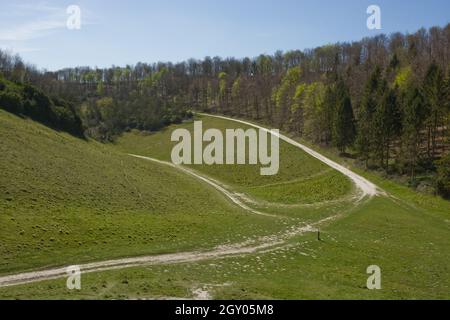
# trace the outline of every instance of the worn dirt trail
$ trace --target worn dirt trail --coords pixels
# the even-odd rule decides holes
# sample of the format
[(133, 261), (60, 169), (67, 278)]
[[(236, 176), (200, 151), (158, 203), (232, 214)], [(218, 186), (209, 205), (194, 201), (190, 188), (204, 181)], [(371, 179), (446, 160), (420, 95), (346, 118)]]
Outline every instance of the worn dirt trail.
[(240, 123), (262, 130), (276, 136), (280, 139), (302, 150), (308, 154), (329, 166), (334, 169), (340, 172), (352, 180), (357, 187), (361, 192), (361, 198), (364, 198), (366, 196), (373, 196), (381, 194), (384, 194), (384, 192), (371, 182), (363, 177), (355, 173), (347, 168), (328, 158), (308, 147), (280, 133), (276, 133), (268, 129), (250, 122), (222, 116), (206, 114), (202, 113), (197, 113), (200, 115), (217, 118)]
[[(293, 226), (284, 233), (264, 237), (254, 240), (249, 240), (238, 244), (218, 246), (209, 251), (195, 251), (167, 254), (117, 259), (77, 265), (83, 274), (88, 273), (121, 269), (139, 266), (146, 266), (166, 264), (185, 263), (211, 259), (216, 259), (237, 256), (259, 252), (265, 252), (277, 249), (286, 243), (286, 241), (295, 236), (308, 232), (315, 232), (320, 225), (336, 217), (329, 217), (310, 225)], [(6, 287), (48, 280), (63, 278), (68, 276), (67, 267), (63, 267), (17, 274), (0, 277), (0, 287)]]
[(150, 161), (165, 165), (170, 166), (194, 177), (208, 184), (223, 194), (228, 198), (234, 203), (243, 209), (250, 212), (254, 214), (273, 217), (283, 218), (279, 216), (261, 212), (253, 209), (248, 206), (242, 202), (239, 198), (216, 182), (211, 179), (201, 175), (197, 173), (192, 170), (182, 166), (176, 165), (172, 163), (148, 157), (137, 155), (129, 154), (130, 156)]

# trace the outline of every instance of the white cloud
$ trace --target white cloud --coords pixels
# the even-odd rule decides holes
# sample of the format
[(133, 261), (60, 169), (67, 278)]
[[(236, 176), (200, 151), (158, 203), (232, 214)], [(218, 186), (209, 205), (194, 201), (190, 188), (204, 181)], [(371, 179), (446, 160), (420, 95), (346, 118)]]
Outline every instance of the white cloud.
[(0, 31), (0, 41), (25, 41), (45, 36), (56, 30), (65, 28), (67, 16), (65, 8), (52, 6), (48, 5), (47, 2), (40, 2), (38, 3), (18, 3), (12, 4), (5, 10), (2, 18), (3, 22)]
[(6, 30), (0, 30), (0, 41), (24, 41), (34, 39), (46, 35), (52, 31), (65, 28), (66, 24), (64, 20), (58, 19), (60, 20), (48, 20), (36, 21), (28, 23)]
[[(24, 54), (48, 50), (41, 47), (43, 42), (32, 40), (48, 37), (55, 33), (62, 32), (67, 29), (67, 20), (69, 16), (66, 7), (62, 6), (61, 7), (50, 5), (46, 2), (34, 3), (12, 3), (1, 7), (0, 14), (0, 49), (7, 50), (15, 54)], [(98, 24), (93, 20), (97, 18), (87, 8), (82, 7), (82, 26)]]
[(11, 5), (11, 10), (14, 14), (18, 15), (37, 14), (35, 13), (58, 14), (62, 9), (59, 7), (51, 6), (49, 5), (45, 2), (42, 2), (38, 3), (22, 3), (18, 4), (16, 3)]

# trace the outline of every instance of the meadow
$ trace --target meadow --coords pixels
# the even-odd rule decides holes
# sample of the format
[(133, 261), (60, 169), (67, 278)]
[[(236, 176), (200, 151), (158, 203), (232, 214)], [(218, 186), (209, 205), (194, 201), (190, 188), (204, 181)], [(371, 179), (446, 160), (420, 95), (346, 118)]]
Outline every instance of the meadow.
[[(16, 169), (6, 177), (2, 168), (2, 194), (6, 189), (8, 199), (2, 199), (1, 238), (15, 255), (2, 254), (10, 264), (2, 267), (3, 273), (36, 267), (140, 254), (152, 254), (212, 247), (221, 243), (232, 244), (251, 237), (274, 234), (288, 234), (281, 244), (251, 253), (200, 260), (196, 262), (152, 265), (83, 274), (81, 291), (69, 291), (65, 285), (66, 279), (50, 280), (0, 289), (0, 299), (125, 299), (198, 298), (200, 293), (214, 299), (448, 299), (450, 290), (450, 214), (450, 203), (434, 196), (421, 194), (371, 173), (352, 167), (350, 160), (344, 161), (328, 150), (316, 150), (362, 175), (382, 188), (387, 193), (352, 204), (354, 187), (347, 178), (297, 149), (282, 143), (280, 150), (280, 173), (275, 179), (260, 176), (258, 166), (188, 166), (193, 170), (220, 182), (235, 193), (243, 193), (252, 200), (247, 202), (283, 218), (253, 215), (232, 203), (215, 190), (174, 169), (143, 160), (130, 158), (126, 152), (169, 161), (171, 148), (170, 133), (176, 127), (192, 128), (191, 121), (154, 133), (131, 132), (125, 134), (113, 145), (101, 145), (91, 141), (81, 141), (4, 113), (0, 117), (3, 124), (15, 129), (16, 135), (11, 138), (7, 149), (2, 141), (2, 151), (10, 156), (1, 164), (12, 170), (12, 162), (20, 160), (27, 170)], [(377, 264), (382, 269), (382, 290), (368, 290), (366, 267)], [(335, 217), (320, 224), (320, 241), (315, 232), (294, 233), (290, 230), (301, 222), (315, 223), (326, 217)], [(237, 123), (203, 116), (204, 126), (219, 128), (235, 127)], [(125, 166), (128, 178), (137, 189), (116, 184), (125, 180), (121, 166)], [(24, 183), (30, 179), (29, 193), (24, 193), (17, 182), (5, 185), (4, 181), (20, 181)], [(37, 144), (29, 154), (22, 150), (20, 155), (12, 151), (19, 146)], [(151, 243), (144, 231), (154, 230)], [(30, 236), (36, 230), (45, 241)], [(102, 236), (108, 239), (106, 244), (97, 243)], [(45, 226), (46, 232), (32, 227), (37, 225)], [(66, 174), (65, 179), (50, 176)], [(43, 175), (42, 165), (50, 171)], [(193, 220), (201, 211), (202, 219)], [(71, 175), (66, 166), (76, 171)], [(69, 230), (67, 236), (58, 232)], [(12, 135), (10, 129), (2, 133)], [(47, 235), (58, 240), (52, 242)], [(85, 240), (80, 246), (78, 239)], [(39, 246), (48, 250), (40, 251)]]
[[(265, 202), (278, 204), (311, 204), (338, 199), (343, 197), (352, 191), (352, 184), (346, 177), (328, 167), (292, 145), (280, 141), (280, 167), (278, 173), (272, 176), (266, 176), (260, 175), (260, 165), (186, 165), (190, 168), (219, 181), (233, 190), (247, 195), (255, 202)], [(188, 121), (181, 125), (173, 125), (161, 131), (154, 133), (145, 133), (134, 131), (122, 135), (116, 142), (117, 148), (127, 153), (148, 156), (170, 162), (172, 149), (177, 143), (171, 141), (171, 135), (174, 130), (180, 128), (188, 129), (193, 135), (193, 121)], [(211, 128), (220, 129), (223, 133), (227, 129), (239, 129), (248, 130), (249, 126), (221, 119), (202, 116), (197, 116), (196, 120), (202, 120), (204, 131)]]
[(20, 118), (0, 110), (0, 227), (0, 274), (5, 274), (56, 266), (122, 257), (210, 248), (223, 243), (239, 241), (248, 237), (266, 234), (281, 229), (283, 225), (266, 217), (253, 215), (241, 209), (208, 185), (200, 183), (195, 179), (165, 166), (131, 157), (110, 146), (90, 140), (82, 140), (65, 133), (55, 131), (33, 121)]

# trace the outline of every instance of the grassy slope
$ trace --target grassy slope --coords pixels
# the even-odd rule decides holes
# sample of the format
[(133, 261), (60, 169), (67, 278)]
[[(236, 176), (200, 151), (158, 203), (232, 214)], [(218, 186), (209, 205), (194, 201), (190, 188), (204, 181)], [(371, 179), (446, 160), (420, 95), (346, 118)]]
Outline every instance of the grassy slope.
[[(258, 200), (263, 200), (276, 203), (291, 204), (299, 203), (308, 204), (336, 199), (348, 195), (352, 188), (351, 182), (341, 174), (331, 170), (325, 165), (298, 149), (280, 140), (280, 168), (278, 174), (273, 176), (260, 176), (260, 165), (214, 165), (210, 166), (204, 165), (191, 165), (190, 167), (204, 174), (227, 184), (234, 190), (245, 193)], [(192, 121), (181, 125), (173, 125), (160, 132), (145, 135), (136, 131), (123, 135), (116, 143), (117, 147), (125, 152), (154, 157), (161, 160), (170, 161), (171, 149), (177, 143), (170, 143), (171, 134), (175, 128), (185, 128), (192, 132), (194, 127)], [(212, 128), (220, 129), (223, 133), (227, 129), (241, 128), (245, 130), (250, 128), (244, 125), (220, 119), (208, 117), (199, 117), (198, 119), (203, 121), (203, 131)]]
[(164, 166), (132, 158), (107, 146), (91, 141), (84, 141), (63, 133), (59, 133), (30, 120), (24, 120), (0, 110), (0, 274), (57, 265), (61, 265), (113, 258), (210, 247), (225, 242), (242, 240), (245, 235), (269, 233), (281, 227), (269, 219), (252, 215), (242, 211), (213, 189), (191, 177)]
[[(0, 298), (126, 298), (167, 296), (190, 297), (192, 289), (208, 285), (211, 293), (215, 298), (363, 298), (368, 299), (387, 298), (391, 299), (414, 298), (450, 298), (450, 284), (449, 270), (450, 256), (450, 203), (431, 196), (421, 195), (371, 174), (360, 172), (400, 200), (382, 197), (374, 199), (345, 213), (344, 217), (322, 229), (322, 242), (317, 241), (314, 234), (307, 234), (293, 239), (290, 247), (273, 252), (199, 263), (135, 268), (84, 275), (82, 279), (83, 290), (72, 292), (65, 290), (65, 279), (44, 282), (4, 289), (0, 289)], [(364, 270), (374, 263), (382, 268), (382, 291), (370, 291), (365, 288), (367, 276)], [(142, 142), (129, 137), (128, 148), (133, 148)]]

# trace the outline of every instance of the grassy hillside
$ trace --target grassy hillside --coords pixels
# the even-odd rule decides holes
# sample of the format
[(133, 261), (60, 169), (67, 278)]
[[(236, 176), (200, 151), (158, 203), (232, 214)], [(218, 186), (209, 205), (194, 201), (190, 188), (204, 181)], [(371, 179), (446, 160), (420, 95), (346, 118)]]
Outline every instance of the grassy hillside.
[[(358, 172), (376, 183), (389, 194), (354, 205), (344, 202), (331, 202), (326, 206), (316, 206), (318, 200), (327, 199), (323, 194), (311, 199), (321, 190), (334, 199), (339, 199), (335, 188), (346, 190), (342, 194), (348, 195), (352, 187), (347, 185), (347, 179), (299, 151), (282, 145), (280, 177), (271, 183), (258, 175), (257, 169), (246, 166), (216, 167), (192, 166), (195, 170), (222, 181), (231, 187), (264, 201), (278, 203), (269, 208), (276, 213), (284, 213), (287, 206), (298, 203), (289, 209), (296, 219), (283, 219), (287, 232), (301, 220), (316, 221), (322, 217), (338, 213), (340, 218), (321, 226), (321, 242), (314, 233), (293, 236), (275, 250), (219, 259), (209, 259), (194, 263), (140, 267), (93, 273), (82, 275), (82, 291), (67, 291), (64, 279), (54, 280), (0, 289), (0, 298), (86, 298), (124, 299), (168, 297), (195, 297), (196, 289), (204, 289), (212, 298), (313, 299), (323, 298), (364, 299), (381, 299), (450, 298), (450, 248), (450, 203), (439, 198), (415, 193), (407, 188), (365, 172)], [(138, 160), (129, 162), (128, 175), (140, 183), (139, 190), (145, 190), (146, 181), (150, 190), (146, 196), (150, 197), (153, 192), (163, 192), (157, 198), (173, 195), (175, 189), (181, 198), (185, 188), (193, 188), (186, 201), (191, 209), (186, 213), (174, 213), (176, 217), (183, 216), (186, 222), (194, 216), (188, 212), (206, 212), (199, 223), (206, 228), (198, 238), (204, 240), (203, 244), (218, 243), (222, 237), (237, 241), (247, 234), (276, 232), (280, 227), (278, 219), (261, 217), (244, 214), (207, 188), (203, 188), (175, 170), (155, 165), (150, 162)], [(98, 188), (98, 179), (108, 167), (115, 165), (111, 179), (117, 175), (117, 164), (126, 159), (117, 150), (135, 153), (167, 160), (170, 146), (167, 142), (172, 128), (150, 135), (131, 133), (122, 137), (115, 146), (100, 146), (91, 142), (75, 143), (78, 149), (69, 156), (77, 158), (81, 150), (90, 150), (92, 161), (82, 168), (97, 178), (91, 191)], [(382, 290), (368, 290), (366, 268), (374, 264), (380, 266), (382, 271)], [(112, 215), (111, 224), (118, 219), (121, 223), (113, 230), (119, 234), (134, 214), (106, 212), (101, 214), (102, 220)], [(181, 242), (170, 242), (162, 237), (167, 230), (161, 230), (160, 247), (182, 249)], [(163, 198), (167, 204), (157, 217), (167, 217), (167, 210), (177, 212), (177, 206), (172, 199)], [(234, 123), (223, 120), (204, 118), (206, 125), (234, 127)], [(97, 196), (99, 209), (107, 206), (112, 196)], [(18, 119), (2, 113), (3, 122), (21, 124)], [(159, 179), (171, 175), (177, 181), (169, 185), (166, 180), (152, 188)], [(105, 255), (112, 255), (112, 241), (103, 246)], [(10, 229), (1, 230), (8, 233), (11, 243), (18, 238)], [(63, 218), (65, 209), (49, 216)], [(228, 217), (240, 222), (227, 225)], [(225, 216), (218, 213), (227, 208), (231, 208)], [(145, 180), (150, 173), (154, 180)], [(95, 228), (80, 226), (96, 232)], [(184, 232), (175, 233), (183, 238)], [(133, 192), (129, 190), (129, 197), (133, 197)], [(91, 240), (98, 239), (99, 232)], [(77, 193), (84, 194), (78, 187)], [(36, 217), (28, 214), (27, 219)], [(36, 137), (40, 144), (43, 139)], [(120, 218), (124, 214), (128, 219)], [(46, 213), (40, 212), (47, 219)], [(83, 217), (92, 215), (84, 213)]]
[[(142, 267), (84, 275), (82, 291), (68, 291), (65, 287), (65, 279), (49, 281), (0, 290), (0, 298), (45, 298), (122, 299), (168, 297), (195, 297), (194, 290), (200, 288), (206, 289), (213, 298), (224, 299), (450, 299), (450, 287), (449, 268), (450, 256), (448, 247), (450, 226), (448, 214), (444, 215), (429, 208), (425, 211), (402, 205), (398, 205), (386, 198), (378, 198), (322, 230), (322, 241), (317, 241), (315, 234), (309, 234), (293, 239), (290, 247), (284, 247), (276, 251), (220, 260), (208, 260), (199, 263)], [(380, 265), (382, 272), (382, 290), (367, 290), (366, 285), (366, 268), (372, 264)]]
[[(289, 204), (311, 204), (323, 201), (327, 201), (341, 198), (349, 194), (352, 190), (351, 182), (343, 175), (335, 171), (298, 149), (280, 140), (280, 168), (277, 175), (269, 176), (260, 175), (260, 165), (190, 165), (189, 167), (224, 183), (233, 189), (245, 194), (257, 201), (265, 201), (270, 203)], [(116, 146), (125, 152), (154, 157), (166, 161), (170, 161), (171, 150), (176, 143), (170, 143), (171, 134), (175, 128), (187, 128), (193, 134), (193, 122), (186, 122), (181, 125), (173, 125), (159, 132), (152, 134), (145, 134), (135, 131), (123, 135), (116, 141)], [(225, 129), (241, 128), (245, 130), (250, 127), (222, 119), (199, 116), (197, 120), (203, 120), (203, 131), (212, 128), (218, 129), (225, 133)]]
[(132, 158), (112, 148), (93, 141), (80, 140), (64, 133), (59, 133), (30, 120), (24, 120), (0, 109), (0, 274), (58, 265), (62, 265), (127, 256), (205, 248), (257, 234), (271, 233), (282, 226), (268, 218), (253, 215), (241, 210), (215, 190), (193, 178), (165, 166)]

